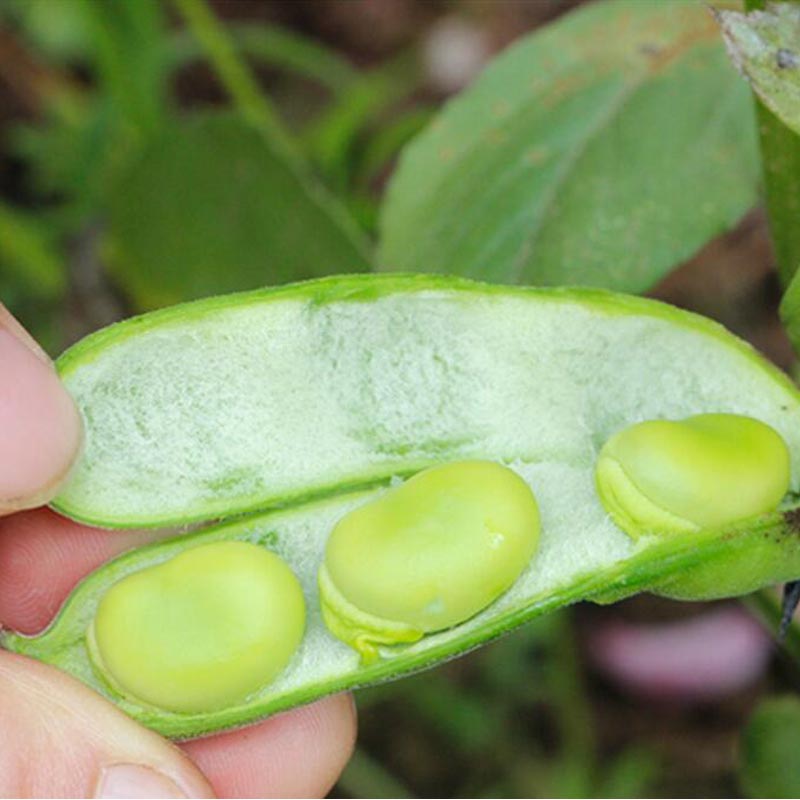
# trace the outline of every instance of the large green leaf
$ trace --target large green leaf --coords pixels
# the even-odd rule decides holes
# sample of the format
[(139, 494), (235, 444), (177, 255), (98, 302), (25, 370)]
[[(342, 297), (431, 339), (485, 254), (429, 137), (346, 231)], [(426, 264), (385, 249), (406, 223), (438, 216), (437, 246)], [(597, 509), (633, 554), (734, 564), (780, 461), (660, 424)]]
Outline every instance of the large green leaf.
[(454, 273), (507, 283), (589, 284), (631, 291), (644, 291), (710, 239), (736, 222), (757, 200), (758, 159), (751, 105), (746, 88), (727, 60), (717, 26), (702, 4), (617, 1), (591, 4), (519, 42), (500, 57), (407, 148), (391, 184), (382, 219), (381, 268)]
[(275, 152), (260, 131), (232, 114), (214, 113), (166, 127), (118, 177), (111, 195), (109, 214), (109, 253), (112, 272), (141, 308), (150, 308), (181, 300), (338, 272), (359, 272), (368, 268), (366, 249), (359, 233), (332, 199), (305, 178), (279, 153)]
[(760, 136), (766, 204), (779, 278), (784, 286), (789, 284), (800, 263), (800, 193), (797, 189), (800, 184), (800, 136), (787, 126), (761, 102), (757, 100), (757, 117)]
[(800, 116), (800, 63), (798, 59), (800, 20), (797, 7), (791, 3), (770, 6), (770, 11), (764, 10), (764, 0), (746, 0), (745, 7), (753, 13), (746, 16), (735, 12), (720, 12), (719, 16), (731, 56), (748, 79), (758, 96), (757, 107), (767, 209), (779, 276), (784, 286), (789, 284), (800, 262), (800, 227), (796, 223), (800, 216), (800, 193), (796, 190), (800, 176), (800, 137), (789, 121)]

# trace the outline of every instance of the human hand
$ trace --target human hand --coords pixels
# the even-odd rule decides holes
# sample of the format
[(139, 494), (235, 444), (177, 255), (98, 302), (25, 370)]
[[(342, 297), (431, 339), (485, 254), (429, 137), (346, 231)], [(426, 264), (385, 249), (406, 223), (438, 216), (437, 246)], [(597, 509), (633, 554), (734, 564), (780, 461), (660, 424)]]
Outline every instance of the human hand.
[[(41, 663), (0, 651), (0, 796), (37, 797), (225, 797), (321, 796), (330, 789), (350, 756), (355, 736), (355, 711), (349, 694), (332, 697), (241, 730), (217, 735), (176, 746), (134, 722), (111, 703), (66, 674)], [(108, 558), (157, 536), (154, 532), (108, 532), (84, 527), (39, 507), (53, 496), (79, 450), (81, 432), (79, 416), (46, 355), (0, 303), (0, 621), (0, 625), (25, 633), (36, 633), (48, 623), (76, 582)]]

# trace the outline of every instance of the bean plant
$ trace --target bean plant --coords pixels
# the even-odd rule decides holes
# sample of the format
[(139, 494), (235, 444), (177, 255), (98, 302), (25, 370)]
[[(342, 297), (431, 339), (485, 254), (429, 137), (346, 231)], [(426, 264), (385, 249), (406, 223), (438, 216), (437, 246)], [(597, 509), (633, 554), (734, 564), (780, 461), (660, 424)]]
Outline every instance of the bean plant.
[[(793, 380), (734, 334), (706, 318), (642, 296), (709, 241), (736, 225), (764, 191), (783, 297), (780, 317), (800, 353), (798, 186), (800, 171), (800, 6), (789, 2), (743, 9), (675, 1), (599, 0), (565, 14), (502, 51), (469, 87), (436, 112), (418, 109), (381, 129), (386, 106), (407, 101), (416, 77), (405, 58), (362, 76), (334, 54), (285, 32), (222, 25), (202, 0), (75, 2), (74, 27), (49, 28), (39, 3), (11, 3), (5, 13), (57, 63), (78, 55), (93, 64), (102, 92), (59, 78), (36, 98), (48, 125), (17, 128), (12, 146), (31, 163), (38, 190), (56, 198), (43, 219), (10, 204), (0, 205), (0, 285), (23, 317), (57, 350), (59, 333), (32, 309), (60, 307), (69, 285), (63, 243), (98, 253), (126, 311), (145, 312), (85, 336), (59, 356), (57, 368), (83, 414), (86, 438), (82, 456), (52, 507), (66, 516), (101, 528), (171, 528), (170, 535), (101, 566), (76, 587), (49, 628), (37, 636), (4, 631), (1, 646), (62, 667), (159, 733), (185, 739), (249, 723), (337, 691), (391, 681), (453, 658), (580, 601), (607, 604), (644, 592), (687, 601), (749, 596), (796, 652), (799, 634), (790, 625), (800, 590), (800, 394)], [(785, 698), (764, 704), (743, 737), (742, 785), (747, 793), (792, 796), (799, 778), (776, 768), (800, 727), (797, 702)], [(320, 82), (334, 99), (310, 122), (288, 121), (255, 79), (248, 60), (261, 60)], [(180, 114), (170, 93), (169, 76), (199, 58), (209, 63), (231, 107)], [(397, 158), (388, 186), (374, 197), (387, 161)], [(766, 588), (785, 583), (782, 609)]]

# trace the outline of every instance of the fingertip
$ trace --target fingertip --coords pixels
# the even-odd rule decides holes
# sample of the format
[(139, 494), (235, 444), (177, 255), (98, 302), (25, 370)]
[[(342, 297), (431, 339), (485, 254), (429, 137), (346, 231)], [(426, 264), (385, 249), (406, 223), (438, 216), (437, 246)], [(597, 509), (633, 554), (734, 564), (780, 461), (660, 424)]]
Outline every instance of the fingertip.
[(0, 520), (0, 625), (25, 634), (35, 634), (49, 623), (75, 584), (99, 565), (125, 550), (151, 540), (154, 533), (147, 531), (107, 531), (85, 527), (45, 508), (16, 514)]
[(350, 757), (355, 743), (357, 726), (355, 708), (351, 694), (339, 694), (276, 716), (244, 729), (183, 743), (182, 747), (208, 778), (218, 795), (228, 797), (318, 797), (326, 795), (335, 783)]
[(0, 515), (41, 505), (51, 498), (65, 479), (80, 447), (82, 432), (80, 416), (72, 399), (61, 383), (51, 363), (29, 343), (27, 335), (10, 326), (6, 312), (0, 319), (0, 429), (4, 430), (0, 444)]

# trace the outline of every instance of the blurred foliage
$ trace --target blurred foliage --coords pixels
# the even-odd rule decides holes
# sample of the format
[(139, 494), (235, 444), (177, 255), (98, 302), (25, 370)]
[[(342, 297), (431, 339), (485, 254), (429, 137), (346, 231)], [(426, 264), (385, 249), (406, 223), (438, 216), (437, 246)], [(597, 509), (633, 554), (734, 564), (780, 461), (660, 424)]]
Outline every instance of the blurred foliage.
[[(289, 30), (246, 22), (222, 26), (202, 1), (177, 0), (174, 6), (158, 0), (59, 0), (9, 0), (0, 7), (0, 24), (23, 56), (17, 88), (35, 114), (13, 119), (5, 131), (8, 155), (23, 166), (24, 186), (15, 201), (0, 205), (0, 282), (6, 302), (52, 350), (61, 349), (81, 323), (60, 334), (51, 303), (65, 303), (85, 268), (100, 264), (112, 286), (106, 288), (122, 301), (121, 308), (132, 313), (192, 298), (338, 272), (364, 271), (370, 264), (369, 234), (377, 217), (377, 183), (399, 148), (422, 126), (428, 115), (411, 98), (420, 82), (412, 54), (362, 73), (336, 52)], [(290, 130), (251, 72), (250, 63), (286, 74), (301, 91), (303, 81), (316, 83), (326, 93), (310, 115)], [(201, 107), (184, 110), (176, 91), (181, 74), (206, 59), (216, 72), (220, 87), (230, 95), (234, 111), (211, 113)], [(408, 107), (390, 116), (404, 102)]]
[(45, 56), (57, 62), (63, 63), (82, 58), (85, 54), (89, 37), (88, 22), (83, 13), (77, 12), (73, 4), (64, 2), (53, 3), (49, 0), (5, 0), (3, 10), (7, 18), (17, 24), (24, 35), (33, 46)]
[(794, 696), (768, 698), (757, 707), (742, 734), (741, 745), (740, 780), (747, 797), (800, 798), (800, 760), (796, 757), (800, 747), (800, 699)]
[(19, 284), (34, 297), (43, 298), (59, 297), (65, 289), (65, 266), (60, 252), (53, 244), (50, 230), (31, 214), (27, 214), (0, 203), (0, 262), (6, 275), (15, 277)]

